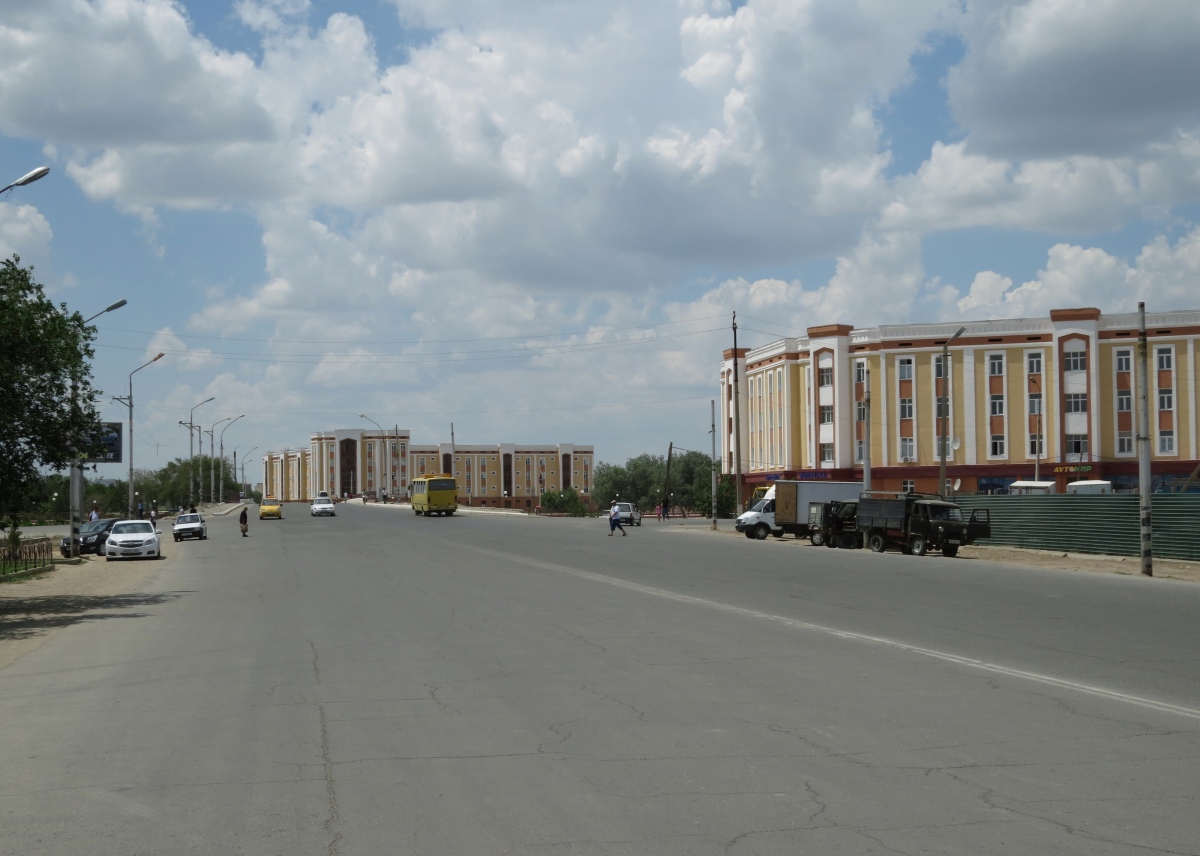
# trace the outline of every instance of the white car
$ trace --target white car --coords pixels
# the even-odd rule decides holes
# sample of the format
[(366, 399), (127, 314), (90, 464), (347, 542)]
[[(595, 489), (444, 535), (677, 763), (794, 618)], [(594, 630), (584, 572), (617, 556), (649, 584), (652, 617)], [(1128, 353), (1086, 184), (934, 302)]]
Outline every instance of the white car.
[(119, 521), (113, 525), (105, 544), (104, 553), (107, 561), (117, 558), (157, 558), (161, 556), (159, 537), (161, 531), (154, 528), (153, 524), (148, 521), (131, 519)]
[(206, 524), (201, 515), (197, 513), (188, 513), (179, 515), (173, 526), (174, 541), (178, 542), (185, 538), (197, 538), (201, 540), (207, 539), (207, 529)]
[(333, 500), (326, 496), (319, 496), (312, 501), (311, 508), (311, 516), (317, 516), (321, 515), (336, 516)]

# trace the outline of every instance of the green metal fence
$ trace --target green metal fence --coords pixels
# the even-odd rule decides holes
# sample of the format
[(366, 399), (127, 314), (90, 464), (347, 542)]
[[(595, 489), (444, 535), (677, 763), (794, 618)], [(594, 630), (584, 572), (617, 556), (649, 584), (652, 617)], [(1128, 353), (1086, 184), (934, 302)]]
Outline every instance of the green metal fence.
[(7, 540), (0, 541), (0, 577), (51, 565), (53, 561), (53, 543), (51, 537), (39, 536), (41, 537), (22, 538), (14, 549)]
[[(980, 543), (1072, 552), (1138, 556), (1140, 539), (1139, 516), (1139, 496), (1130, 494), (1110, 495), (1064, 495), (1037, 496), (964, 496), (955, 498), (967, 511), (985, 507), (991, 514), (992, 537)], [(1157, 494), (1152, 497), (1153, 553), (1159, 557), (1200, 561), (1200, 494)]]

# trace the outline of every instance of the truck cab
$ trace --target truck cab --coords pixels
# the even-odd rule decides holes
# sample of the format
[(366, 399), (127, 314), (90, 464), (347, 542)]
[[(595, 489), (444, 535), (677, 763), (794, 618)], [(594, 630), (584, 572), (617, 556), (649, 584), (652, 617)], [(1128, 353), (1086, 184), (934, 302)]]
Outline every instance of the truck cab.
[(978, 509), (965, 519), (961, 507), (939, 495), (927, 494), (895, 494), (871, 491), (862, 493), (857, 510), (857, 527), (869, 548), (876, 553), (893, 548), (922, 557), (930, 550), (940, 550), (945, 557), (955, 557), (960, 547), (991, 536), (990, 517), (987, 509)]
[(735, 522), (735, 530), (743, 533), (749, 538), (760, 540), (766, 539), (768, 535), (783, 536), (784, 530), (777, 525), (775, 518), (775, 490), (773, 486), (766, 491), (764, 496), (752, 505), (750, 509), (739, 516)]

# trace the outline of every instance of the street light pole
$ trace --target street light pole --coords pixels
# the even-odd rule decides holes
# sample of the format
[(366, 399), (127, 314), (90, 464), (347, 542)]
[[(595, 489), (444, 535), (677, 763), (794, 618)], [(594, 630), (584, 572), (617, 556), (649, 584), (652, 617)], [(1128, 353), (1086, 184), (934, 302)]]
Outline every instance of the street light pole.
[(946, 494), (946, 465), (949, 424), (950, 392), (949, 345), (965, 332), (965, 327), (961, 327), (943, 344), (942, 355), (942, 394), (939, 398), (941, 422), (939, 428), (940, 447), (939, 452), (939, 483), (938, 492), (941, 496)]
[(210, 503), (215, 503), (215, 474), (216, 470), (215, 465), (215, 445), (214, 434), (216, 426), (229, 421), (234, 417), (226, 417), (225, 419), (219, 420), (212, 425), (208, 432), (210, 437)]
[(28, 185), (42, 178), (50, 172), (49, 167), (43, 166), (35, 169), (24, 175), (8, 185), (0, 189), (0, 193), (6, 192), (14, 188)]
[[(362, 413), (358, 415), (375, 425), (380, 431), (386, 445), (386, 431), (379, 423)], [(365, 486), (361, 486), (365, 497)], [(388, 459), (390, 469), (390, 456)]]
[(259, 447), (252, 447), (243, 457), (243, 461), (241, 467), (241, 483), (244, 490), (245, 484), (246, 486), (244, 469), (246, 459)]
[(128, 496), (128, 515), (131, 519), (134, 515), (135, 492), (134, 486), (133, 443), (134, 421), (133, 376), (137, 372), (162, 358), (165, 354), (160, 352), (153, 358), (132, 371), (129, 375), (129, 395), (125, 397), (115, 396), (115, 400), (124, 401), (128, 408), (129, 430), (129, 473)]
[[(230, 422), (222, 431), (220, 437), (219, 451), (220, 461), (220, 486), (221, 492), (223, 495), (224, 481), (224, 464), (223, 441), (223, 433), (237, 421), (245, 416), (245, 413), (234, 418)], [(236, 461), (235, 463), (235, 475), (236, 473)]]
[[(78, 549), (84, 489), (81, 457), (76, 453), (71, 460), (70, 473), (69, 499), (71, 522), (71, 537), (69, 554), (72, 559), (80, 557)], [(100, 315), (116, 310), (126, 305), (127, 300), (121, 299), (85, 320), (82, 324), (85, 326)], [(40, 170), (34, 170), (4, 190), (30, 183), (45, 175), (45, 171), (35, 175)], [(77, 406), (77, 387), (75, 378), (72, 377), (71, 400), (73, 406)], [(48, 172), (48, 168), (39, 168)]]
[[(191, 431), (197, 427), (194, 422), (194, 410), (206, 403), (213, 401), (216, 397), (209, 397), (191, 408), (188, 425), (189, 429), (189, 504), (194, 506), (195, 500), (195, 454), (192, 443)], [(202, 446), (202, 436), (201, 438), (201, 448)]]

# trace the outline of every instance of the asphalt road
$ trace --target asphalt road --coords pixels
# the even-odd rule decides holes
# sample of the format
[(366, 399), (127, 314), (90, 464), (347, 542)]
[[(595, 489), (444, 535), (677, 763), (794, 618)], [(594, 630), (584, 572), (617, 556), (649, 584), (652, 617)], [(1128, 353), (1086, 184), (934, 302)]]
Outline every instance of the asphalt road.
[(396, 509), (340, 505), (337, 518), (311, 519), (306, 508), (288, 506), (284, 521), (252, 521), (250, 538), (238, 537), (235, 519), (213, 519), (208, 541), (182, 544), (118, 604), (98, 609), (0, 672), (0, 853), (41, 854), (628, 854), (1069, 854), (1200, 853), (1200, 585), (760, 542), (652, 521), (610, 539), (605, 522), (468, 514), (427, 520)]

